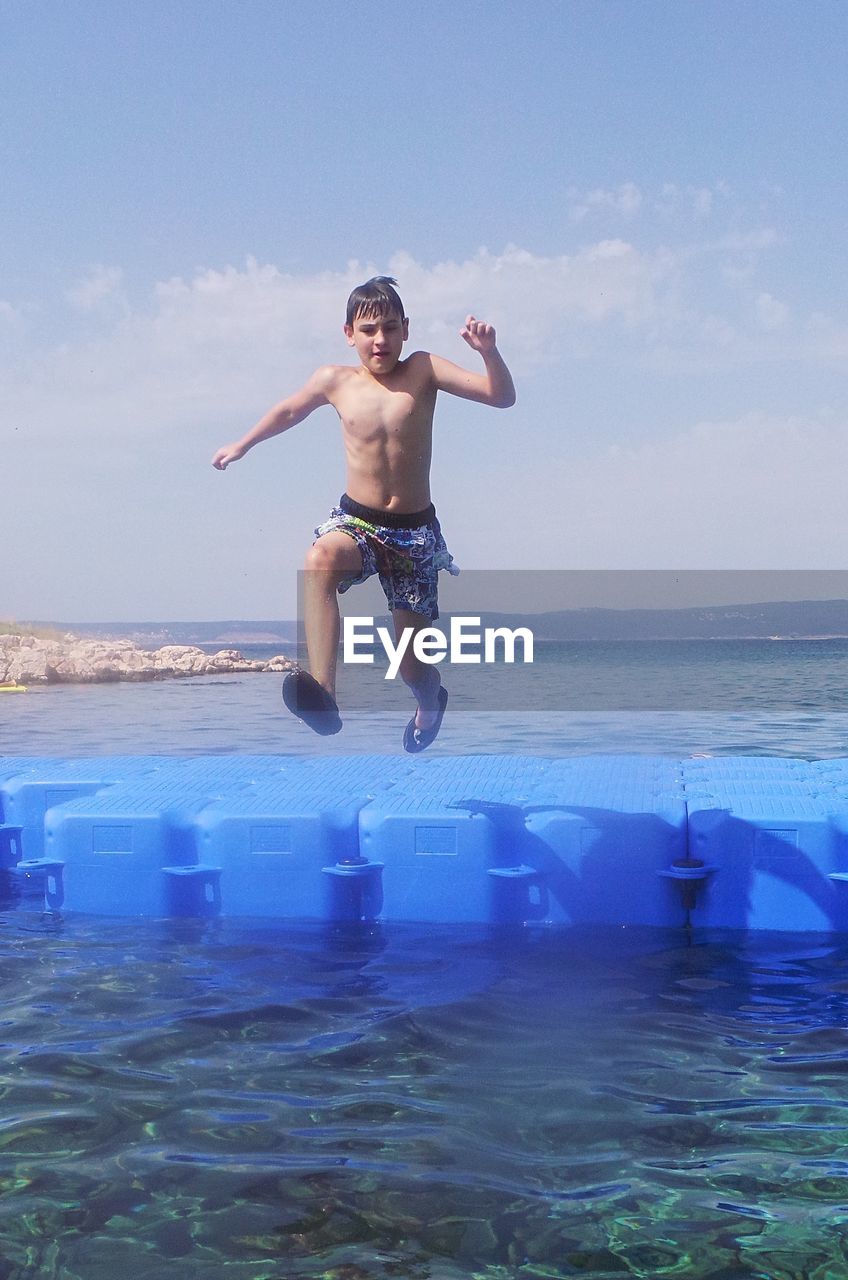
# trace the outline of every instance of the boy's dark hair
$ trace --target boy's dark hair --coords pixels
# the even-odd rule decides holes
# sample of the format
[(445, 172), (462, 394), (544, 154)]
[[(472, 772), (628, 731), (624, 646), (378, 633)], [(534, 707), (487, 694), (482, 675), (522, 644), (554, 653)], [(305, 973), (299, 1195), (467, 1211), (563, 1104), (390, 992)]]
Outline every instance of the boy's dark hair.
[(354, 289), (349, 296), (346, 313), (346, 325), (352, 326), (355, 319), (360, 316), (371, 318), (396, 313), (402, 321), (405, 317), (403, 304), (395, 288), (397, 280), (386, 276), (375, 276)]

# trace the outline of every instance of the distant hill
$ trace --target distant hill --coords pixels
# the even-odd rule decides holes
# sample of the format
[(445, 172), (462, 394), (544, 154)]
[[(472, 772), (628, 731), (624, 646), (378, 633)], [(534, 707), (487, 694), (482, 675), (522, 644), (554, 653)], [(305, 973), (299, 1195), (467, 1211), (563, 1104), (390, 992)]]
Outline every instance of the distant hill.
[[(531, 626), (537, 640), (587, 640), (793, 638), (848, 637), (848, 600), (828, 600), (700, 607), (681, 609), (576, 609), (537, 614), (489, 613), (481, 614), (483, 626)], [(48, 623), (37, 624), (86, 636), (124, 637), (145, 645), (181, 644), (233, 646), (268, 643), (292, 646), (296, 643), (298, 622), (291, 620), (223, 620), (207, 622), (173, 621), (160, 622)]]
[[(829, 600), (701, 607), (682, 609), (632, 609), (622, 610), (595, 608), (551, 612), (523, 618), (531, 626), (537, 640), (729, 639), (740, 638), (807, 638), (848, 637), (848, 600)], [(518, 625), (517, 615), (487, 615), (487, 625)]]

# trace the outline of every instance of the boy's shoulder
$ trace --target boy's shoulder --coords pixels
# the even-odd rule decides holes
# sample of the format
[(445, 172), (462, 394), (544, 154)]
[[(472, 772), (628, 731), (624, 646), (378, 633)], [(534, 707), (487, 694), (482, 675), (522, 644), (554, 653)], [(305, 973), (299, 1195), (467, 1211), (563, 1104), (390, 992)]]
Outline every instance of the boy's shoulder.
[(431, 353), (425, 350), (417, 350), (412, 352), (399, 362), (400, 367), (418, 376), (428, 376), (432, 371), (432, 358)]
[(329, 391), (351, 377), (356, 375), (357, 369), (352, 365), (325, 364), (316, 368), (308, 381), (311, 385), (322, 391)]
[[(360, 380), (363, 375), (362, 365), (346, 364), (327, 364), (318, 367), (311, 376), (310, 382), (324, 390), (329, 390), (353, 379)], [(423, 350), (416, 350), (398, 362), (396, 367), (399, 372), (407, 372), (411, 374), (424, 375), (432, 373), (432, 354)]]

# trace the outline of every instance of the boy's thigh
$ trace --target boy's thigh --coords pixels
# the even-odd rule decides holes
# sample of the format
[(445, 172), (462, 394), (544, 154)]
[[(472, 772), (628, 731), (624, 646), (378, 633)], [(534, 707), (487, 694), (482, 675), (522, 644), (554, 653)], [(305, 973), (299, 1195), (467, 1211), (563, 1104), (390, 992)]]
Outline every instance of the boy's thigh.
[(403, 608), (394, 608), (392, 612), (396, 643), (399, 643), (405, 631), (411, 632), (400, 662), (399, 671), (401, 678), (408, 682), (422, 681), (424, 670), (434, 669), (434, 664), (428, 662), (423, 664), (414, 651), (414, 640), (417, 633), (434, 625), (433, 619), (415, 611)]
[(420, 626), (429, 626), (438, 615), (438, 571), (430, 558), (423, 561), (412, 561), (394, 560), (388, 565), (381, 565), (379, 576), (393, 617), (401, 613), (408, 614), (419, 619)]
[(416, 611), (405, 608), (392, 608), (392, 616), (396, 642), (406, 629), (410, 629), (413, 637), (418, 632), (433, 625), (433, 621), (427, 616)]

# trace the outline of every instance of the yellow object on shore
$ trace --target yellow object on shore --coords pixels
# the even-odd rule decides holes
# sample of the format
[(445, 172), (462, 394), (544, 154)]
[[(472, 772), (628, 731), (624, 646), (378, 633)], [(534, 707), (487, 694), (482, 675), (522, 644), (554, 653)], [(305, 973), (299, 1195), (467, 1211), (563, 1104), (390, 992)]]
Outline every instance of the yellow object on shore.
[(15, 684), (11, 682), (0, 682), (0, 693), (5, 692), (22, 693), (27, 691), (27, 687), (22, 685)]

